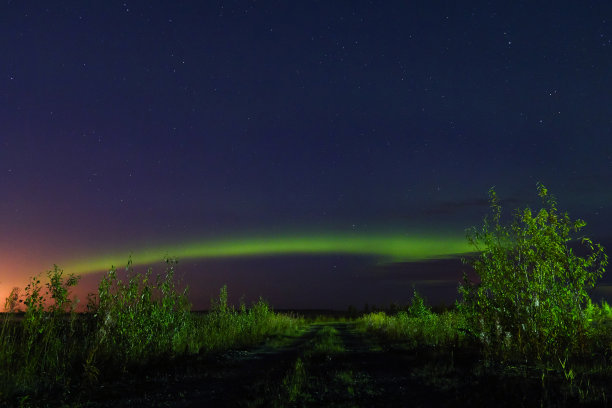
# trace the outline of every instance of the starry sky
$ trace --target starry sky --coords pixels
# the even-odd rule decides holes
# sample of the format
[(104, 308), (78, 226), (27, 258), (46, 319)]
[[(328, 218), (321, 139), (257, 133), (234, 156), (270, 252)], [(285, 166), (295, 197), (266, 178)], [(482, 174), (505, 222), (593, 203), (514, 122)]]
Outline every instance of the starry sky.
[[(479, 223), (487, 211), (487, 190), (494, 185), (506, 211), (528, 205), (539, 209), (535, 182), (543, 182), (558, 199), (560, 208), (587, 222), (586, 234), (605, 245), (612, 242), (612, 6), (608, 1), (569, 2), (333, 1), (115, 1), (91, 2), (59, 1), (5, 1), (0, 7), (0, 295), (55, 265), (83, 276), (80, 291), (93, 291), (103, 271), (113, 265), (124, 266), (131, 252), (136, 266), (156, 265), (166, 255), (179, 257), (178, 271), (190, 288), (194, 308), (205, 308), (220, 286), (227, 282), (231, 298), (252, 300), (261, 295), (278, 308), (337, 308), (408, 301), (414, 284), (432, 303), (453, 301), (463, 268), (456, 256), (468, 251), (464, 229)], [(598, 294), (612, 296), (612, 279), (605, 277)]]

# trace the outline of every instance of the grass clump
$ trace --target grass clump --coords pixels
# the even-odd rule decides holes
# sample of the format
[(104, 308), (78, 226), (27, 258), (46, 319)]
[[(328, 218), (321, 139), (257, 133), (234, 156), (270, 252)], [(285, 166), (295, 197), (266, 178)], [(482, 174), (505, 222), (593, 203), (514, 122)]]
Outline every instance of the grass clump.
[(282, 387), (281, 388), (284, 399), (285, 400), (290, 403), (294, 403), (301, 397), (303, 398), (302, 392), (308, 381), (308, 375), (302, 358), (298, 357), (291, 369), (283, 378), (281, 382)]
[(325, 325), (319, 330), (311, 341), (311, 345), (310, 352), (313, 354), (326, 354), (326, 355), (345, 352), (345, 350), (341, 340), (338, 336), (338, 331), (333, 325)]
[(462, 316), (454, 311), (445, 312), (441, 314), (430, 313), (419, 317), (411, 317), (406, 311), (401, 311), (394, 315), (388, 315), (383, 312), (376, 312), (365, 315), (356, 320), (358, 329), (376, 335), (383, 340), (398, 343), (408, 348), (427, 347), (454, 347), (461, 343), (464, 335), (459, 329), (463, 323)]
[(245, 304), (241, 303), (238, 309), (228, 304), (227, 286), (223, 286), (220, 290), (218, 299), (211, 300), (211, 308), (208, 314), (199, 318), (195, 322), (195, 336), (194, 341), (200, 351), (205, 352), (212, 352), (228, 348), (241, 347), (246, 345), (259, 343), (273, 336), (292, 335), (301, 330), (305, 324), (303, 320), (292, 316), (275, 313), (266, 301), (261, 298), (256, 302), (247, 308)]
[(465, 336), (459, 329), (464, 323), (463, 316), (455, 311), (447, 311), (443, 313), (433, 313), (421, 295), (413, 288), (413, 296), (409, 305), (406, 310), (402, 310), (393, 315), (381, 311), (367, 314), (356, 320), (359, 330), (372, 333), (387, 341), (402, 343), (409, 348), (414, 348), (423, 346), (436, 347), (445, 347), (456, 346)]

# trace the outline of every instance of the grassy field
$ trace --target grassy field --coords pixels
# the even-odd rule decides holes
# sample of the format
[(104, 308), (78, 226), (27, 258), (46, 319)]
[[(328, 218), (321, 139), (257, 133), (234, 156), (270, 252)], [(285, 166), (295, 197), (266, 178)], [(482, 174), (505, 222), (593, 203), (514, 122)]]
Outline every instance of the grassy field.
[(0, 405), (28, 407), (209, 406), (283, 407), (322, 406), (425, 406), (610, 406), (612, 393), (612, 309), (605, 303), (590, 306), (584, 313), (588, 329), (565, 355), (532, 357), (522, 352), (510, 334), (499, 344), (469, 331), (464, 312), (455, 308), (435, 314), (415, 290), (410, 305), (385, 311), (323, 315), (274, 312), (264, 300), (236, 307), (227, 304), (227, 287), (221, 288), (208, 313), (191, 313), (186, 291), (179, 290), (174, 275), (174, 263), (169, 261), (164, 274), (135, 273), (128, 264), (127, 278), (121, 280), (113, 269), (102, 278), (97, 294), (91, 296), (86, 313), (77, 313), (69, 291), (79, 280), (56, 268), (48, 273), (44, 284), (39, 276), (32, 279), (22, 292), (13, 292), (7, 301), (0, 328)]

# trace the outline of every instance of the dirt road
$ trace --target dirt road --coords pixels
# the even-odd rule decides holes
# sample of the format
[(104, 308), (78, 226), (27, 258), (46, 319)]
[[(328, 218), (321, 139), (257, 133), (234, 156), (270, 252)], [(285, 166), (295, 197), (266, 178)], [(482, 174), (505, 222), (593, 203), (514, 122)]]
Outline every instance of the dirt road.
[(70, 406), (98, 408), (103, 407), (379, 407), (400, 407), (503, 406), (533, 406), (528, 399), (530, 392), (523, 383), (471, 375), (472, 356), (459, 356), (447, 351), (442, 353), (432, 349), (420, 350), (381, 346), (374, 338), (356, 330), (353, 323), (313, 323), (301, 335), (249, 350), (236, 350), (213, 356), (187, 358), (169, 367), (154, 369), (94, 387), (67, 397)]
[(365, 406), (403, 406), (409, 402), (411, 406), (430, 406), (433, 398), (439, 402), (436, 406), (445, 406), (444, 401), (440, 401), (430, 387), (415, 379), (410, 368), (416, 357), (406, 353), (382, 350), (367, 337), (355, 330), (352, 323), (314, 323), (299, 337), (285, 339), (284, 344), (273, 346), (268, 344), (252, 350), (236, 350), (218, 355), (180, 360), (171, 368), (154, 369), (97, 386), (92, 390), (74, 395), (76, 407), (203, 407), (334, 406), (342, 407)]

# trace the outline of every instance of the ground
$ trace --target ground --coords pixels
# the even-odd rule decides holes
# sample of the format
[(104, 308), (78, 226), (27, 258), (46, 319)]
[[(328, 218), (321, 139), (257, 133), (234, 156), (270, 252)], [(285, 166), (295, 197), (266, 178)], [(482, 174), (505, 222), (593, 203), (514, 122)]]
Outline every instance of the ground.
[(70, 395), (63, 395), (64, 403), (58, 406), (95, 407), (246, 407), (441, 407), (472, 406), (521, 407), (539, 406), (542, 399), (555, 400), (556, 406), (572, 406), (572, 401), (556, 398), (553, 390), (542, 389), (536, 381), (525, 381), (524, 374), (516, 378), (475, 373), (476, 357), (468, 352), (438, 351), (434, 349), (409, 349), (382, 344), (373, 337), (356, 330), (353, 322), (312, 323), (300, 336), (275, 339), (251, 350), (236, 350), (214, 355), (185, 358), (174, 363), (119, 377), (115, 380), (73, 390)]

